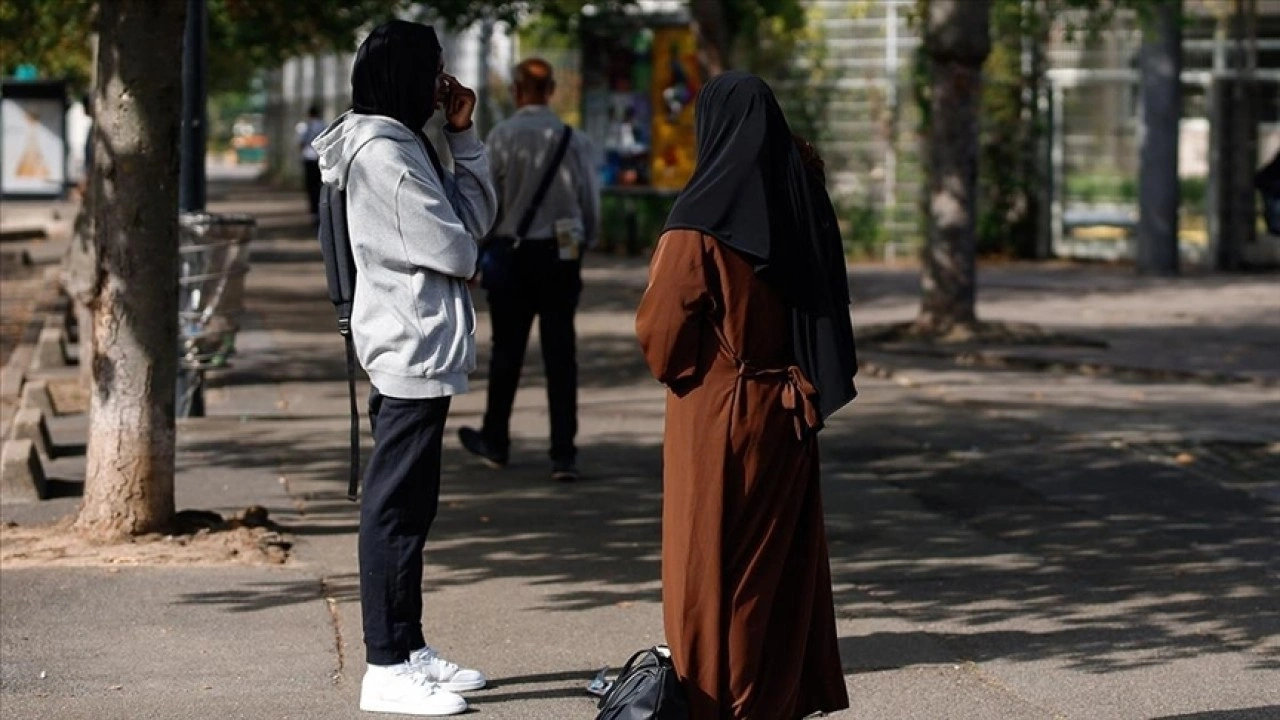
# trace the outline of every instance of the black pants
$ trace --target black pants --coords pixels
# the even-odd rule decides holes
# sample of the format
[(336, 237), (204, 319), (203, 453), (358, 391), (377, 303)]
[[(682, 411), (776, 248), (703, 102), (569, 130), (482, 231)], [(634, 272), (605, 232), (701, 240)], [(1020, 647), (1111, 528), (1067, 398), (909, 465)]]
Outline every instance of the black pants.
[(551, 457), (554, 462), (571, 462), (576, 458), (577, 406), (577, 377), (575, 315), (582, 287), (580, 261), (560, 261), (555, 240), (526, 240), (513, 250), (513, 272), (509, 287), (489, 290), (488, 301), (492, 324), (493, 343), (486, 408), (482, 433), (487, 445), (504, 456), (509, 450), (509, 423), (533, 320), (537, 316), (546, 378), (551, 430)]
[(400, 399), (383, 396), (375, 389), (369, 397), (369, 413), (375, 444), (365, 474), (359, 533), (360, 587), (367, 663), (377, 665), (393, 665), (407, 660), (410, 652), (425, 645), (421, 622), (423, 606), (422, 601), (423, 550), (428, 532), (437, 512), (440, 485), (442, 437), (451, 398)]
[(304, 160), (303, 165), (305, 185), (308, 198), (310, 211), (313, 217), (318, 215), (319, 198), (322, 184), (321, 173), (318, 160), (314, 161)]

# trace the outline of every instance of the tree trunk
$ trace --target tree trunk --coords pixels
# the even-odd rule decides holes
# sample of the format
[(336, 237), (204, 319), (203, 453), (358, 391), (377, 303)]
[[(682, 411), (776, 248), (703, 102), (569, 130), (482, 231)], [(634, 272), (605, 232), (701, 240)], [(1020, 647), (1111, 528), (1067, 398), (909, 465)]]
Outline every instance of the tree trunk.
[(699, 47), (703, 61), (710, 75), (714, 76), (730, 68), (732, 64), (733, 41), (731, 37), (725, 15), (725, 0), (690, 0), (690, 9), (697, 34), (700, 40)]
[(1233, 40), (1232, 67), (1236, 72), (1234, 78), (1214, 80), (1215, 113), (1212, 119), (1211, 130), (1218, 130), (1219, 164), (1216, 168), (1220, 231), (1214, 245), (1214, 268), (1220, 270), (1240, 270), (1245, 264), (1245, 249), (1257, 241), (1257, 210), (1254, 180), (1259, 152), (1258, 116), (1260, 89), (1256, 80), (1257, 5), (1250, 0), (1235, 0), (1231, 18)]
[(186, 3), (149, 0), (101, 0), (99, 7), (99, 46), (95, 104), (95, 224), (101, 283), (94, 305), (94, 327), (85, 330), (93, 348), (84, 361), (92, 363), (93, 378), (85, 494), (75, 526), (94, 535), (140, 534), (164, 529), (174, 514), (173, 478), (175, 445), (174, 394), (176, 376), (178, 132), (181, 97), (181, 49)]
[(980, 139), (978, 123), (982, 84), (982, 65), (990, 51), (989, 0), (929, 0), (925, 43), (929, 59), (931, 77), (930, 120), (927, 157), (928, 237), (922, 264), (922, 308), (915, 324), (920, 331), (940, 335), (975, 326), (976, 275), (975, 271), (977, 171)]
[(1175, 275), (1179, 272), (1178, 219), (1180, 193), (1178, 166), (1181, 107), (1181, 0), (1169, 0), (1155, 6), (1152, 27), (1144, 29), (1140, 60), (1140, 75), (1143, 125), (1139, 181), (1139, 220), (1137, 232), (1137, 269), (1140, 274)]

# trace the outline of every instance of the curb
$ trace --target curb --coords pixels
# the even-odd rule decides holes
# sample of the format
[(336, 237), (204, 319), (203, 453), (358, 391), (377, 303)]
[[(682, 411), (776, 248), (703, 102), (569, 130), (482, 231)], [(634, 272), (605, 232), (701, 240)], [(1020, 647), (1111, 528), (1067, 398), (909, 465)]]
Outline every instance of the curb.
[(48, 498), (49, 490), (43, 464), (57, 454), (45, 418), (55, 414), (47, 383), (34, 377), (37, 372), (68, 365), (67, 342), (68, 300), (62, 293), (54, 272), (46, 272), (51, 282), (36, 299), (34, 311), (23, 332), (21, 340), (0, 372), (0, 397), (14, 406), (11, 413), (7, 411), (0, 421), (0, 499), (6, 502), (30, 502)]
[(40, 409), (32, 407), (23, 407), (15, 414), (10, 431), (9, 443), (13, 443), (26, 440), (32, 442), (42, 461), (53, 459), (56, 453), (45, 415)]
[(22, 384), (19, 408), (33, 408), (38, 409), (48, 417), (53, 417), (57, 415), (47, 381), (43, 380), (31, 380)]
[(11, 242), (46, 239), (50, 234), (47, 223), (36, 223), (24, 225), (14, 225), (0, 230), (0, 242)]
[(36, 447), (30, 440), (12, 440), (5, 443), (0, 455), (0, 502), (32, 502), (42, 500), (49, 496), (49, 488)]
[(39, 332), (30, 368), (33, 373), (41, 371), (65, 367), (69, 365), (67, 349), (67, 333), (65, 325), (65, 319), (60, 319), (56, 314), (50, 313), (45, 317), (43, 326)]
[(24, 248), (19, 250), (6, 250), (0, 251), (0, 265), (10, 265), (15, 264), (24, 267), (32, 267), (35, 263), (30, 251)]

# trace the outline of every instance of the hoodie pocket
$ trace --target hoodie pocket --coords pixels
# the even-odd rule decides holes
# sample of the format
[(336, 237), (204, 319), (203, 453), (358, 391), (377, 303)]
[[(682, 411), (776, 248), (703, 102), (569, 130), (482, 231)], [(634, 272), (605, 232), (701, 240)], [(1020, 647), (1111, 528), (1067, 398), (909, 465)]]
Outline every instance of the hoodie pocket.
[(410, 288), (411, 301), (417, 321), (420, 339), (424, 343), (428, 343), (432, 340), (431, 324), (436, 321), (434, 317), (437, 311), (429, 302), (431, 294), (429, 285), (431, 280), (428, 271), (419, 268), (412, 270)]
[(424, 269), (418, 269), (413, 272), (414, 304), (422, 345), (415, 354), (411, 369), (416, 375), (429, 376), (469, 371), (476, 320), (469, 293), (464, 281)]

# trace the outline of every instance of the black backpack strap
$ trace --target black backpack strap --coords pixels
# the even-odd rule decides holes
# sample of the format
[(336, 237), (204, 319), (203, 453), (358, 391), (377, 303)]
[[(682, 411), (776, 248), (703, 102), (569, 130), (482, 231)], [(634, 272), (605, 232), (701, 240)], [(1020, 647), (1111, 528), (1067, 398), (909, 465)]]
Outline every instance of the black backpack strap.
[(360, 475), (360, 418), (356, 392), (356, 368), (357, 362), (354, 343), (349, 327), (345, 327), (343, 333), (346, 352), (346, 366), (350, 403), (350, 472), (347, 498), (353, 502), (357, 500)]
[(326, 183), (322, 188), (320, 203), (320, 224), (318, 235), (324, 260), (329, 293), (338, 317), (338, 329), (344, 340), (351, 411), (351, 461), (348, 491), (348, 498), (353, 501), (357, 500), (360, 466), (360, 424), (358, 404), (356, 397), (356, 368), (357, 362), (350, 324), (357, 272), (347, 224), (345, 191)]
[(521, 219), (516, 231), (516, 242), (523, 240), (530, 227), (541, 204), (567, 151), (573, 132), (571, 126), (565, 125), (559, 143), (551, 160), (529, 205)]
[(443, 166), (436, 149), (424, 132), (419, 132), (418, 136), (424, 147), (428, 156), (430, 162), (443, 188), (445, 181), (445, 172)]

